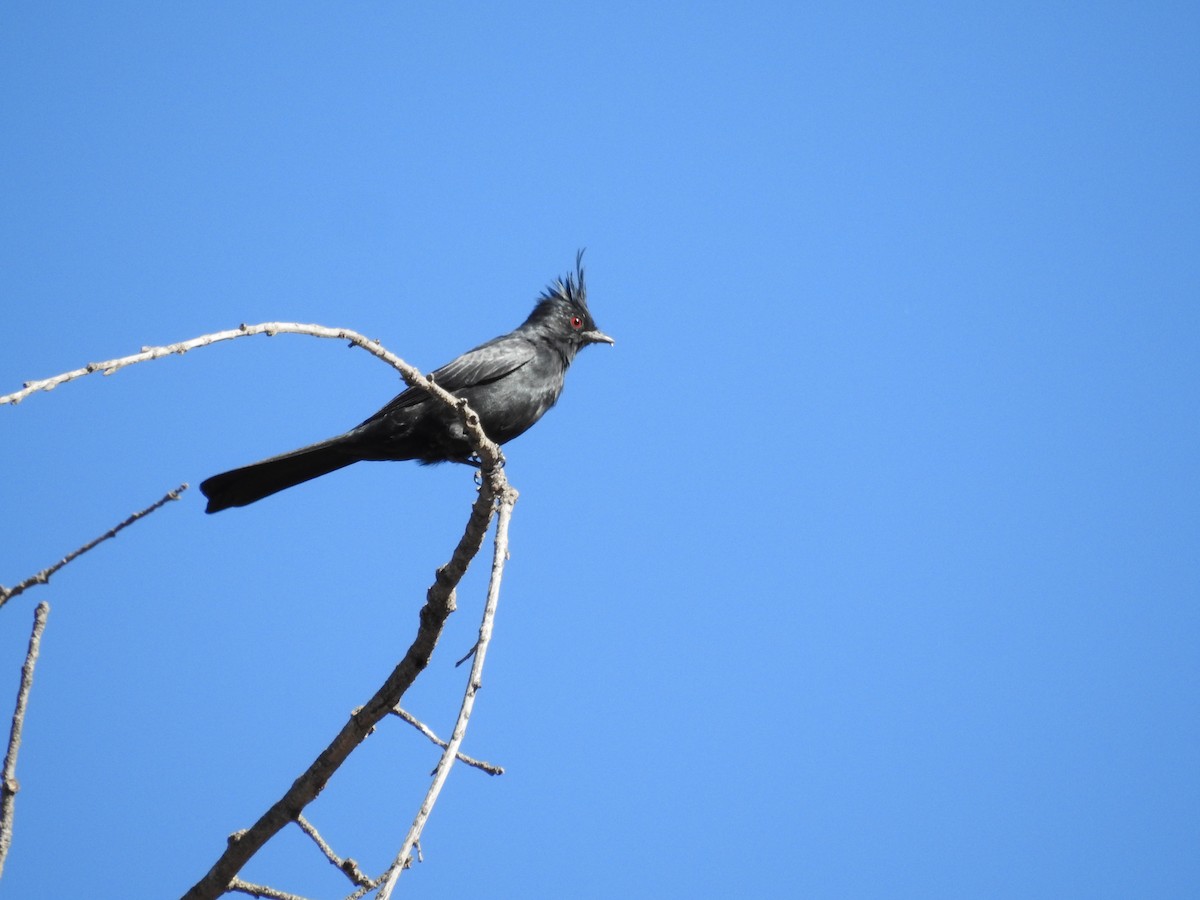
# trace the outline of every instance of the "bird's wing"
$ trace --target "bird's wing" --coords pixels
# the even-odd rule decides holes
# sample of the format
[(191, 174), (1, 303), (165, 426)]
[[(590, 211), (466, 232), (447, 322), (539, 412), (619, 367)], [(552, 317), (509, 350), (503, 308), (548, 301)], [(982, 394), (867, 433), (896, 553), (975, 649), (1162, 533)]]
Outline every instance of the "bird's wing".
[(505, 335), (477, 347), (431, 373), (437, 383), (451, 392), (465, 388), (491, 383), (524, 366), (534, 358), (536, 351), (534, 343), (523, 337), (515, 335)]
[[(437, 384), (450, 392), (493, 382), (524, 366), (534, 358), (536, 351), (535, 345), (525, 338), (510, 334), (494, 339), (467, 352), (431, 373)], [(424, 389), (410, 387), (394, 398), (386, 406), (363, 423), (364, 425), (394, 411), (415, 405), (430, 396)]]

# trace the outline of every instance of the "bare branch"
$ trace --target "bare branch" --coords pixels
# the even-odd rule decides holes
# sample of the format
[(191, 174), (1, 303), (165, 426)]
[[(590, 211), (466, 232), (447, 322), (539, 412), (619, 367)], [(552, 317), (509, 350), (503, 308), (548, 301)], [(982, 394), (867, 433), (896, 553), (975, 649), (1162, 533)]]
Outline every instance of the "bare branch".
[(336, 854), (311, 823), (301, 814), (296, 821), (299, 826), (314, 842), (328, 861), (345, 874), (356, 886), (369, 888), (374, 887), (374, 882), (359, 869), (355, 861), (350, 858), (343, 859)]
[[(296, 333), (346, 340), (380, 356), (368, 344), (382, 350), (377, 343), (347, 329), (338, 329), (295, 323), (263, 323), (255, 325), (242, 325), (238, 328), (208, 334), (169, 345), (142, 348), (138, 353), (101, 362), (90, 363), (83, 367), (45, 379), (25, 382), (21, 390), (0, 397), (0, 405), (19, 403), (35, 392), (51, 390), (59, 385), (99, 372), (108, 376), (127, 366), (176, 354), (181, 355), (193, 349), (236, 338), (261, 334), (272, 336), (278, 333)], [(420, 376), (414, 374), (414, 380)]]
[(22, 593), (28, 588), (38, 584), (46, 584), (52, 575), (72, 561), (104, 541), (114, 537), (125, 528), (158, 509), (170, 501), (177, 500), (183, 491), (188, 488), (188, 484), (184, 483), (174, 490), (169, 492), (149, 507), (135, 513), (102, 535), (70, 553), (57, 563), (26, 579), (12, 588), (0, 587), (0, 608), (10, 599)]
[(438, 570), (420, 614), (420, 625), (416, 637), (403, 658), (383, 685), (367, 703), (353, 714), (330, 744), (288, 790), (250, 829), (232, 835), (224, 852), (207, 874), (184, 895), (184, 900), (215, 900), (233, 881), (235, 875), (254, 854), (287, 823), (296, 820), (304, 808), (318, 795), (335, 771), (395, 705), (429, 662), (446, 620), (455, 607), (455, 589), (471, 560), (482, 544), (494, 507), (493, 482), (497, 479), (506, 484), (502, 470), (496, 468), (484, 482), (474, 503), (464, 533), (449, 562)]
[[(447, 742), (443, 741), (429, 728), (401, 707), (397, 706), (389, 712), (407, 722), (427, 737), (430, 741), (443, 748), (447, 748)], [(474, 758), (460, 752), (457, 755), (457, 759), (466, 764), (477, 768), (491, 775), (501, 775), (505, 773), (503, 767), (494, 765)]]
[(487, 597), (470, 675), (456, 724), (435, 772), (429, 789), (399, 853), (385, 876), (378, 896), (379, 900), (389, 900), (400, 874), (408, 865), (413, 846), (418, 840), (457, 755), (462, 742), (478, 690), (482, 685), (482, 669), (492, 634), (501, 581), (505, 563), (508, 557), (508, 531), (512, 510), (518, 496), (517, 491), (506, 484), (498, 494), (498, 515), (492, 568)]
[[(438, 570), (421, 612), (417, 635), (401, 661), (367, 704), (353, 713), (336, 737), (286, 792), (251, 828), (231, 835), (224, 852), (207, 874), (184, 895), (185, 900), (212, 900), (228, 890), (257, 892), (258, 896), (291, 897), (235, 878), (247, 861), (288, 822), (298, 821), (304, 808), (317, 796), (337, 768), (398, 702), (429, 661), (447, 617), (455, 609), (455, 589), (483, 541), (498, 499), (506, 547), (508, 519), (516, 497), (503, 472), (504, 458), (499, 446), (489, 439), (469, 405), (371, 339), (351, 330), (273, 321), (210, 334), (170, 345), (144, 348), (139, 353), (98, 363), (40, 381), (27, 382), (22, 390), (0, 397), (0, 404), (16, 405), (36, 391), (44, 391), (96, 372), (110, 375), (129, 365), (178, 354), (218, 342), (251, 335), (289, 333), (344, 340), (363, 349), (397, 369), (409, 386), (420, 387), (458, 414), (474, 451), (480, 460), (481, 485), (462, 536), (447, 565)], [(482, 646), (472, 670), (468, 697), (435, 779), (439, 789), (458, 751), (478, 680), (483, 653)], [(2, 596), (4, 600), (51, 575), (73, 556)], [(499, 584), (495, 564), (487, 609), (493, 611)], [(405, 843), (403, 859), (407, 860), (421, 830), (417, 826)], [(428, 797), (420, 819), (422, 826), (437, 792)], [(490, 611), (484, 615), (490, 637)]]
[(0, 405), (15, 405), (37, 391), (48, 391), (59, 385), (96, 372), (110, 375), (127, 366), (176, 354), (181, 355), (194, 349), (237, 338), (258, 335), (295, 334), (346, 341), (365, 350), (395, 368), (409, 386), (419, 386), (448, 406), (458, 410), (474, 449), (486, 468), (503, 464), (504, 458), (497, 444), (491, 441), (481, 427), (478, 417), (464, 401), (435, 383), (432, 375), (424, 376), (420, 371), (389, 351), (378, 342), (350, 329), (291, 322), (270, 322), (251, 325), (243, 324), (238, 328), (208, 334), (172, 344), (154, 347), (143, 347), (140, 353), (92, 364), (45, 379), (25, 382), (23, 389), (0, 397)]
[(228, 890), (232, 892), (244, 893), (254, 897), (263, 898), (270, 900), (308, 900), (308, 898), (266, 886), (248, 882), (235, 878), (230, 884)]
[(15, 711), (13, 717), (8, 746), (3, 766), (2, 781), (0, 785), (0, 870), (1, 874), (11, 844), (15, 809), (15, 796), (19, 789), (15, 773), (17, 760), (34, 669), (40, 650), (40, 643), (49, 611), (49, 604), (43, 601), (35, 609), (34, 622), (26, 656), (22, 669)]

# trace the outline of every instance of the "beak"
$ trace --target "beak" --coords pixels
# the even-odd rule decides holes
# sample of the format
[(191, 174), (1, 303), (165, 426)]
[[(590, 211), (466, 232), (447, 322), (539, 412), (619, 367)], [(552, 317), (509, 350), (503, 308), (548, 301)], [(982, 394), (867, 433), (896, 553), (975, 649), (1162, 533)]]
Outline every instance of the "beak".
[(581, 335), (587, 343), (606, 343), (614, 346), (615, 342), (610, 336), (597, 329), (581, 333)]

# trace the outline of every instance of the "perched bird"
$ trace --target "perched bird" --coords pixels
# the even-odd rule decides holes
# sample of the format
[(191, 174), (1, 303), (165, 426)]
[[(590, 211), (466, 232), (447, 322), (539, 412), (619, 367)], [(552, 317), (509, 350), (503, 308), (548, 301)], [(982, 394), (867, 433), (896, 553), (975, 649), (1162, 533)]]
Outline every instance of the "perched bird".
[[(478, 415), (486, 435), (501, 445), (527, 431), (560, 398), (566, 371), (580, 348), (593, 343), (613, 343), (613, 339), (598, 329), (588, 309), (581, 253), (576, 262), (576, 273), (555, 281), (542, 293), (529, 317), (514, 331), (484, 343), (433, 372), (436, 383), (465, 400)], [(244, 506), (282, 490), (363, 460), (415, 460), (424, 465), (448, 461), (468, 463), (473, 452), (457, 414), (429, 396), (423, 389), (410, 387), (365, 421), (345, 434), (206, 479), (199, 487), (208, 499), (206, 512), (213, 513), (234, 506)]]

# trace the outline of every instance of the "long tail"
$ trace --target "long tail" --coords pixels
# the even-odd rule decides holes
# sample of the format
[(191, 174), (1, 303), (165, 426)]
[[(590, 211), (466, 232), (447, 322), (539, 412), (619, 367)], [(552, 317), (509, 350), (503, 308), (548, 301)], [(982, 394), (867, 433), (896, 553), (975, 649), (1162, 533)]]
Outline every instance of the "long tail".
[(347, 466), (360, 459), (348, 450), (347, 443), (343, 435), (211, 477), (201, 483), (200, 490), (208, 499), (206, 513), (214, 513), (228, 508), (245, 506), (285, 489)]

